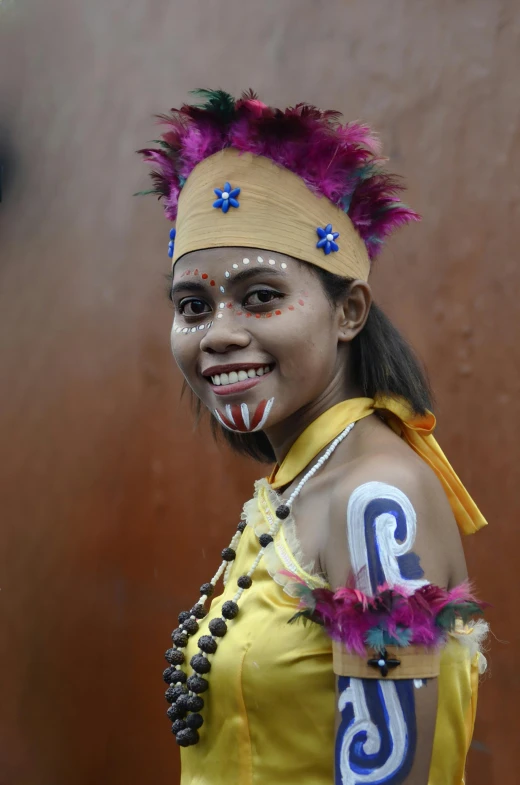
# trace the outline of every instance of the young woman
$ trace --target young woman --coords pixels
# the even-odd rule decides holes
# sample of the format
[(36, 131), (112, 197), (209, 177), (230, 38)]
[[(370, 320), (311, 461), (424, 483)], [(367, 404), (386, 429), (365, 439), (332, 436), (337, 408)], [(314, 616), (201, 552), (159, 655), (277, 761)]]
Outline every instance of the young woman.
[[(170, 233), (174, 318), (171, 340), (174, 357), (199, 405), (210, 412), (213, 425), (236, 451), (276, 465), (269, 478), (260, 480), (214, 576), (200, 588), (200, 597), (190, 610), (182, 611), (166, 655), (167, 713), (182, 754), (182, 785), (299, 785), (362, 784), (461, 785), (474, 718), (478, 672), (485, 662), (477, 647), (487, 625), (468, 620), (481, 609), (469, 593), (460, 533), (471, 533), (486, 524), (432, 436), (435, 423), (426, 379), (408, 346), (373, 301), (367, 275), (384, 238), (397, 226), (419, 217), (398, 200), (399, 183), (383, 170), (376, 139), (366, 126), (339, 123), (338, 115), (303, 104), (283, 111), (265, 106), (250, 92), (237, 101), (223, 91), (200, 91), (205, 103), (173, 110), (159, 148), (141, 151), (154, 168), (154, 191), (164, 199), (167, 218), (177, 223)], [(218, 597), (213, 590), (221, 576), (225, 586)]]

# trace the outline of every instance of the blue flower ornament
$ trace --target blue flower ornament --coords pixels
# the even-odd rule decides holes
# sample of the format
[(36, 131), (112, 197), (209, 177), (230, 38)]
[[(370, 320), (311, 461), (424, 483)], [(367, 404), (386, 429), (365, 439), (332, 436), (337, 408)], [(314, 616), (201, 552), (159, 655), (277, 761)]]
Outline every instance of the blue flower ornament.
[(236, 197), (239, 195), (241, 188), (236, 188), (232, 189), (230, 183), (226, 182), (223, 189), (214, 188), (214, 191), (218, 198), (213, 204), (213, 208), (222, 208), (223, 213), (227, 213), (230, 206), (237, 208), (239, 207), (239, 203)]
[(174, 253), (174, 243), (176, 235), (176, 230), (177, 229), (173, 228), (170, 231), (169, 235), (170, 241), (169, 239), (168, 250), (168, 255), (171, 259), (172, 258)]
[(318, 237), (320, 238), (316, 246), (318, 248), (322, 248), (326, 255), (339, 250), (339, 246), (335, 241), (339, 236), (339, 232), (333, 232), (331, 223), (324, 228), (318, 227), (316, 230)]

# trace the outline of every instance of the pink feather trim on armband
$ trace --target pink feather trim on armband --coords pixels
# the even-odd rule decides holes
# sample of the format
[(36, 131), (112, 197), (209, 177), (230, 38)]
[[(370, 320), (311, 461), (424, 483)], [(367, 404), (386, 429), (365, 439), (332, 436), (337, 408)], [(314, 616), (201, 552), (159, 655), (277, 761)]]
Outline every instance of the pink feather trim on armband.
[(474, 615), (482, 614), (485, 604), (475, 598), (467, 581), (448, 591), (431, 583), (421, 587), (410, 595), (403, 587), (380, 586), (375, 596), (368, 596), (352, 586), (341, 587), (336, 592), (326, 589), (310, 589), (298, 576), (284, 572), (296, 584), (294, 593), (300, 598), (299, 610), (289, 622), (302, 618), (321, 624), (332, 639), (343, 644), (348, 651), (364, 656), (367, 648), (382, 649), (389, 645), (400, 646), (419, 645), (429, 647), (439, 647), (445, 643), (448, 635), (459, 620), (465, 624)]

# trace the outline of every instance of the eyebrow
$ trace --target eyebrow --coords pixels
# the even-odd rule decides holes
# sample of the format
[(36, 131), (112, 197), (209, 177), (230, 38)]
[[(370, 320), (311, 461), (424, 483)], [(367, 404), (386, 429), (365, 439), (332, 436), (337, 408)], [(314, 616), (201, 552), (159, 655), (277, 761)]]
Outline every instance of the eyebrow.
[[(226, 279), (228, 284), (233, 284), (268, 275), (273, 277), (286, 278), (285, 273), (267, 266), (265, 267), (255, 267), (242, 270)], [(172, 285), (171, 292), (172, 297), (177, 293), (186, 291), (193, 292), (205, 292), (208, 285), (200, 282), (191, 280), (192, 281), (180, 281)]]

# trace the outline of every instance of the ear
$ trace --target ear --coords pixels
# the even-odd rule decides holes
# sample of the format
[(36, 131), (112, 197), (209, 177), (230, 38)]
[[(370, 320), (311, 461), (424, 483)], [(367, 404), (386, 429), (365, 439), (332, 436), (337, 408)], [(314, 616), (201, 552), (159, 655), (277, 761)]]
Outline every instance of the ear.
[(355, 279), (352, 283), (348, 292), (343, 301), (338, 304), (337, 316), (338, 334), (338, 342), (350, 342), (363, 328), (367, 320), (372, 302), (372, 293), (369, 283)]

